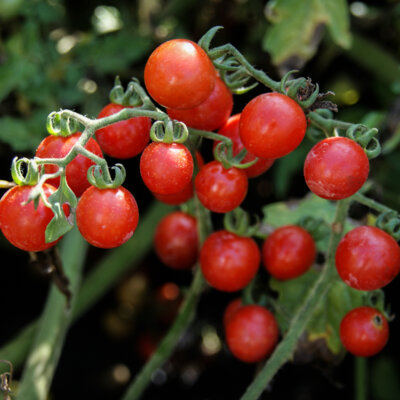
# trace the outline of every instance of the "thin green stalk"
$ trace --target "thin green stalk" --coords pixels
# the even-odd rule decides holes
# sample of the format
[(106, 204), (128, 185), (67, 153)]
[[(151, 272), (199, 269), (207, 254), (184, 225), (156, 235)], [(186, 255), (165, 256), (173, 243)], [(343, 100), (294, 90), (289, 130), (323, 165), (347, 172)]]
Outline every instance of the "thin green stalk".
[(394, 211), (392, 209), (372, 199), (371, 199), (364, 195), (359, 192), (357, 192), (352, 198), (352, 200), (357, 201), (357, 202), (366, 206), (381, 213), (390, 211)]
[[(135, 400), (139, 399), (151, 380), (153, 373), (164, 364), (164, 363), (170, 356), (183, 334), (194, 318), (198, 301), (205, 284), (205, 281), (200, 268), (196, 264), (196, 271), (190, 287), (186, 294), (185, 299), (173, 324), (157, 348), (148, 362), (147, 362), (128, 388), (121, 400)], [(200, 203), (195, 196), (196, 206), (196, 214), (198, 223), (199, 241), (201, 246), (206, 236), (211, 232), (212, 227), (211, 225), (210, 214)]]
[(364, 357), (354, 357), (354, 371), (355, 391), (354, 396), (355, 400), (367, 400), (368, 396), (367, 395), (367, 387), (368, 383), (367, 370), (367, 359)]
[[(135, 233), (131, 239), (123, 245), (111, 251), (95, 265), (92, 270), (84, 280), (78, 295), (76, 306), (73, 312), (73, 320), (74, 322), (82, 315), (106, 293), (128, 271), (130, 271), (137, 267), (146, 254), (152, 246), (153, 233), (156, 226), (161, 217), (172, 210), (172, 207), (155, 201), (141, 220)], [(0, 359), (4, 359), (9, 360), (13, 363), (14, 369), (18, 368), (25, 360), (32, 342), (36, 329), (38, 325), (38, 321), (33, 321), (11, 340), (0, 348)], [(0, 366), (0, 372), (6, 367)]]
[(327, 261), (324, 268), (319, 277), (308, 293), (303, 302), (298, 309), (290, 324), (286, 334), (255, 379), (248, 387), (241, 400), (257, 400), (265, 388), (277, 372), (292, 356), (295, 350), (299, 338), (306, 328), (309, 321), (314, 311), (328, 290), (336, 273), (335, 264), (335, 251), (343, 233), (343, 227), (351, 199), (346, 199), (338, 202), (335, 217), (332, 228), (328, 250)]
[(70, 288), (73, 295), (69, 310), (67, 306), (65, 297), (54, 285), (50, 290), (49, 296), (47, 301), (39, 324), (31, 351), (24, 369), (21, 382), (18, 393), (18, 399), (25, 400), (46, 400), (52, 380), (61, 352), (66, 334), (72, 318), (72, 312), (76, 303), (76, 294), (79, 288), (86, 252), (88, 246), (75, 227), (64, 239), (61, 248), (60, 254), (66, 274), (70, 281)]

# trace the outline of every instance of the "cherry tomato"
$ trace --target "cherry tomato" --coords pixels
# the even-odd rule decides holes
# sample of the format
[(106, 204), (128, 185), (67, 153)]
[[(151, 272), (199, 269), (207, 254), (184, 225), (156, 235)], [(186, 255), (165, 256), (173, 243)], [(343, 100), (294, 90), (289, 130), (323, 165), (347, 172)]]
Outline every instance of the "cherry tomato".
[[(241, 114), (235, 114), (229, 118), (225, 124), (218, 130), (218, 133), (231, 139), (232, 141), (232, 150), (234, 156), (238, 154), (244, 147), (239, 134), (239, 126), (240, 118)], [(274, 159), (267, 159), (259, 158), (257, 162), (249, 168), (243, 169), (248, 178), (256, 177), (260, 175), (266, 171), (271, 167), (274, 162)], [(253, 154), (248, 151), (241, 163), (244, 164), (252, 161), (257, 157)], [(214, 144), (214, 148), (220, 142), (216, 141)]]
[(279, 327), (273, 314), (265, 308), (258, 305), (246, 305), (237, 310), (228, 322), (226, 328), (226, 339), (228, 347), (235, 357), (244, 362), (250, 363), (257, 362), (270, 355), (276, 346), (279, 338)]
[(162, 262), (169, 267), (176, 269), (186, 269), (192, 267), (197, 260), (198, 248), (198, 244), (197, 223), (195, 218), (181, 211), (176, 211), (169, 214), (162, 219), (157, 226), (154, 238), (154, 244), (156, 253)]
[(213, 161), (202, 166), (195, 179), (195, 187), (197, 195), (201, 203), (208, 209), (214, 212), (221, 213), (225, 213), (231, 211), (240, 205), (246, 196), (248, 187), (248, 180), (246, 174), (241, 170), (234, 167), (225, 169), (221, 163), (217, 161)]
[(188, 185), (192, 178), (193, 172), (193, 159), (189, 150), (183, 144), (173, 143), (170, 144), (153, 142), (145, 148), (141, 156), (140, 163), (140, 171), (143, 181), (150, 191), (163, 195), (168, 194), (177, 193), (183, 190)]
[[(133, 157), (141, 153), (148, 143), (150, 138), (151, 119), (147, 117), (135, 117), (130, 119), (121, 121), (103, 128), (96, 131), (96, 138), (100, 146), (104, 153), (114, 158), (125, 159)], [(98, 118), (104, 118), (120, 111), (127, 107), (121, 105), (110, 103), (103, 108), (99, 113)]]
[(340, 323), (340, 336), (343, 346), (353, 355), (361, 357), (367, 357), (372, 356), (380, 352), (385, 346), (389, 337), (389, 326), (385, 317), (377, 310), (371, 307), (363, 306), (354, 309), (347, 313)]
[(136, 200), (128, 190), (121, 186), (115, 189), (101, 189), (91, 186), (83, 194), (79, 200), (76, 210), (76, 222), (79, 230), (85, 240), (94, 246), (102, 248), (111, 248), (119, 246), (126, 242), (133, 235), (138, 223), (139, 215)]
[(167, 109), (167, 112), (170, 118), (184, 122), (189, 127), (203, 130), (212, 131), (223, 125), (227, 120), (232, 112), (233, 104), (233, 97), (231, 92), (222, 80), (217, 76), (214, 88), (210, 96), (203, 102), (194, 108), (186, 109)]
[(389, 283), (397, 276), (400, 271), (400, 249), (396, 241), (387, 233), (377, 227), (367, 226), (362, 226), (354, 229), (347, 233), (341, 240), (337, 248), (335, 258), (337, 271), (344, 282), (355, 289), (364, 290), (374, 290), (382, 288)]
[(241, 298), (236, 298), (229, 303), (225, 309), (223, 316), (223, 323), (225, 330), (228, 323), (236, 312), (243, 306)]
[[(3, 233), (7, 240), (20, 249), (27, 251), (36, 252), (45, 250), (56, 244), (60, 239), (46, 244), (45, 237), (45, 231), (48, 224), (53, 218), (54, 214), (52, 210), (44, 205), (40, 198), (36, 211), (32, 201), (25, 205), (33, 186), (15, 186), (7, 191), (2, 197), (0, 201), (0, 226)], [(55, 187), (48, 184), (43, 184), (44, 194), (48, 197), (56, 191)], [(64, 212), (68, 215), (68, 209), (65, 205)]]
[(148, 59), (144, 71), (144, 79), (145, 85), (151, 97), (160, 104), (168, 108), (180, 109), (191, 108), (195, 107), (207, 99), (211, 94), (214, 88), (216, 77), (216, 73), (213, 64), (203, 49), (195, 43), (189, 40), (183, 39), (175, 39), (163, 43), (155, 49)]
[(254, 98), (246, 105), (241, 114), (239, 126), (241, 139), (246, 149), (258, 157), (264, 158), (275, 159), (286, 155), (295, 149), (301, 142), (306, 132), (307, 124), (305, 115), (301, 107), (293, 100), (285, 95), (277, 93), (265, 93)]
[(323, 140), (318, 143), (311, 149), (306, 158), (304, 165), (304, 175), (306, 183), (310, 190), (318, 196), (322, 198), (333, 200), (338, 200), (346, 198), (357, 192), (364, 185), (369, 173), (369, 161), (363, 149), (353, 140), (343, 137), (331, 137)]
[(239, 236), (231, 232), (225, 230), (221, 230), (213, 233), (206, 238), (200, 251), (200, 263), (203, 274), (205, 278), (212, 287), (222, 291), (232, 292), (244, 288), (254, 277), (258, 270), (261, 256), (260, 251), (256, 243), (252, 238)]
[[(55, 136), (51, 135), (46, 137), (39, 145), (36, 151), (36, 157), (41, 158), (61, 158), (65, 157), (76, 143), (82, 134), (78, 132), (67, 137)], [(66, 170), (66, 178), (68, 185), (78, 198), (90, 185), (87, 179), (87, 169), (95, 163), (83, 155), (79, 155), (74, 158), (72, 162), (67, 165)], [(92, 138), (90, 138), (85, 147), (85, 148), (101, 158), (103, 156), (101, 149), (97, 142)], [(55, 173), (59, 168), (55, 165), (47, 164), (45, 167), (45, 173)], [(60, 177), (47, 180), (46, 182), (56, 187), (59, 187)]]
[(262, 257), (265, 268), (275, 278), (281, 280), (291, 279), (299, 276), (306, 272), (312, 265), (316, 256), (316, 247), (312, 236), (304, 229), (298, 226), (292, 225), (289, 225), (278, 228), (266, 238), (263, 244), (262, 251)]

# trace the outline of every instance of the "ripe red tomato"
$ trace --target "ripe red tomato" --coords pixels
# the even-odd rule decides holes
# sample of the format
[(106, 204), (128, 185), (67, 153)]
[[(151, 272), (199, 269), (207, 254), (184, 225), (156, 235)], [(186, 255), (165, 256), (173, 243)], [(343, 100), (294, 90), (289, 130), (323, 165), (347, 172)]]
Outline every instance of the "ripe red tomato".
[[(240, 118), (241, 114), (235, 114), (229, 118), (225, 124), (218, 130), (218, 133), (231, 139), (233, 144), (232, 148), (234, 156), (238, 154), (244, 147), (239, 134), (239, 126)], [(274, 162), (274, 159), (267, 159), (259, 158), (257, 162), (249, 168), (243, 169), (248, 178), (256, 177), (260, 175), (266, 171), (271, 167)], [(241, 163), (244, 164), (252, 161), (257, 157), (253, 154), (248, 151)], [(216, 141), (214, 144), (214, 148), (220, 142)]]
[(248, 187), (248, 180), (246, 174), (241, 170), (234, 167), (225, 169), (221, 163), (217, 161), (213, 161), (202, 166), (195, 179), (195, 189), (200, 202), (208, 209), (214, 212), (221, 213), (225, 213), (231, 211), (240, 205), (246, 196)]
[(382, 288), (389, 283), (397, 276), (400, 271), (400, 249), (396, 241), (389, 234), (378, 228), (370, 226), (362, 226), (354, 229), (347, 233), (341, 240), (337, 248), (335, 258), (337, 271), (344, 282), (355, 289), (364, 290), (374, 290)]
[(186, 269), (193, 266), (197, 259), (198, 251), (198, 245), (197, 222), (195, 218), (181, 211), (176, 211), (169, 214), (162, 219), (157, 226), (154, 237), (154, 244), (156, 253), (162, 262), (169, 267), (176, 269)]
[(140, 163), (140, 171), (143, 181), (150, 191), (163, 195), (168, 194), (177, 193), (181, 191), (188, 185), (192, 178), (194, 165), (192, 156), (189, 150), (183, 144), (171, 143), (170, 144), (153, 142), (145, 148), (141, 156)]
[(346, 198), (357, 192), (364, 185), (369, 173), (369, 161), (363, 149), (353, 140), (343, 137), (329, 137), (319, 142), (311, 149), (306, 158), (304, 165), (304, 175), (306, 183), (310, 190), (318, 196), (327, 199), (334, 200), (338, 200)]
[[(33, 186), (15, 186), (7, 191), (2, 197), (0, 201), (0, 226), (3, 233), (7, 240), (20, 249), (33, 252), (42, 251), (49, 248), (57, 243), (59, 239), (50, 243), (46, 243), (45, 238), (45, 231), (48, 224), (53, 218), (54, 214), (52, 210), (44, 205), (40, 198), (36, 211), (32, 201), (25, 205)], [(47, 198), (56, 191), (56, 187), (44, 183), (43, 188)], [(68, 209), (65, 205), (64, 211), (68, 216)]]
[[(78, 132), (67, 137), (55, 136), (47, 136), (39, 145), (36, 151), (36, 157), (41, 158), (64, 158), (82, 135)], [(87, 171), (90, 166), (94, 165), (94, 162), (82, 155), (77, 155), (74, 160), (66, 166), (66, 178), (68, 185), (78, 198), (89, 187), (90, 185), (87, 179)], [(85, 147), (85, 148), (101, 158), (103, 156), (101, 149), (97, 142), (92, 138), (90, 138)], [(45, 166), (45, 173), (53, 173), (57, 171), (59, 167), (49, 164)], [(48, 183), (56, 187), (59, 187), (60, 177), (47, 180)]]
[(126, 242), (133, 234), (138, 224), (139, 214), (136, 200), (128, 190), (121, 186), (115, 189), (101, 189), (91, 186), (83, 194), (79, 200), (76, 210), (76, 222), (79, 230), (85, 240), (94, 246), (102, 248), (111, 248), (119, 246)]
[(189, 40), (183, 39), (175, 39), (163, 43), (155, 49), (148, 59), (144, 71), (144, 79), (145, 85), (150, 95), (160, 104), (168, 108), (180, 109), (191, 108), (195, 107), (207, 99), (211, 94), (215, 84), (216, 74), (213, 64), (203, 49), (195, 43)]
[(377, 310), (371, 307), (363, 306), (354, 309), (348, 312), (342, 320), (340, 326), (340, 336), (343, 346), (353, 355), (361, 357), (367, 357), (372, 356), (380, 352), (385, 346), (389, 337), (389, 326), (385, 317)]
[(226, 339), (228, 347), (235, 357), (244, 362), (250, 363), (257, 362), (270, 355), (276, 346), (279, 338), (279, 327), (273, 314), (265, 308), (258, 305), (246, 305), (237, 310), (228, 322), (226, 328)]
[(285, 280), (294, 278), (299, 276), (306, 272), (312, 265), (316, 256), (316, 247), (312, 236), (304, 229), (298, 226), (292, 225), (287, 225), (277, 229), (267, 237), (263, 244), (262, 253), (263, 264), (270, 275), (280, 280)]
[(233, 96), (229, 89), (221, 79), (217, 76), (214, 88), (210, 96), (204, 101), (196, 107), (188, 109), (176, 109), (168, 108), (167, 112), (170, 118), (184, 122), (187, 126), (192, 128), (210, 131), (217, 129), (225, 123), (231, 114), (233, 106)]
[(254, 277), (258, 270), (261, 258), (260, 251), (256, 243), (252, 238), (239, 236), (234, 233), (225, 230), (221, 230), (213, 233), (206, 238), (200, 251), (200, 263), (203, 274), (205, 278), (212, 287), (222, 291), (232, 292), (244, 288)]
[[(135, 156), (141, 153), (148, 143), (150, 138), (151, 119), (147, 117), (135, 117), (130, 119), (121, 121), (103, 128), (96, 131), (96, 138), (100, 146), (104, 153), (112, 157), (122, 159), (127, 159)], [(98, 118), (104, 118), (120, 111), (126, 107), (118, 104), (110, 103), (103, 108), (99, 113)]]
[(246, 105), (241, 114), (239, 126), (241, 139), (247, 150), (258, 157), (264, 158), (275, 159), (286, 155), (295, 149), (301, 142), (306, 132), (307, 124), (305, 115), (301, 107), (293, 100), (287, 96), (279, 93), (265, 93), (254, 98)]
[(225, 309), (223, 316), (223, 323), (225, 330), (228, 323), (236, 312), (243, 306), (241, 298), (236, 298), (229, 303)]

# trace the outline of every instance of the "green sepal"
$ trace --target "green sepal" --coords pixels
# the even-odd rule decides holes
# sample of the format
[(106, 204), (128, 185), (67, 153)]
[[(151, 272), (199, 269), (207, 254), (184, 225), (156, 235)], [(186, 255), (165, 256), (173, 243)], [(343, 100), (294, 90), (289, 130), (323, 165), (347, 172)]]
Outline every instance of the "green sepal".
[(204, 49), (207, 53), (209, 50), (210, 44), (216, 33), (224, 27), (220, 26), (215, 26), (210, 29), (202, 36), (198, 42), (198, 45)]
[(71, 214), (69, 218), (65, 215), (63, 208), (63, 204), (68, 204), (71, 212), (77, 207), (77, 199), (74, 193), (67, 184), (64, 176), (62, 176), (60, 180), (60, 185), (56, 192), (49, 196), (48, 200), (54, 213), (54, 217), (46, 227), (45, 236), (46, 243), (53, 242), (73, 228), (73, 223), (69, 220), (73, 218)]
[[(18, 159), (18, 157), (14, 157), (12, 161), (11, 172), (12, 177), (14, 181), (17, 185), (28, 185), (33, 186), (37, 184), (39, 180), (39, 171), (37, 163), (33, 160), (23, 157), (25, 158)], [(26, 171), (25, 174), (22, 170), (22, 164), (26, 164)]]
[(77, 132), (80, 126), (78, 122), (74, 119), (60, 111), (61, 112), (53, 112), (48, 115), (46, 123), (46, 127), (49, 134), (57, 136), (61, 136), (66, 137), (71, 135)]

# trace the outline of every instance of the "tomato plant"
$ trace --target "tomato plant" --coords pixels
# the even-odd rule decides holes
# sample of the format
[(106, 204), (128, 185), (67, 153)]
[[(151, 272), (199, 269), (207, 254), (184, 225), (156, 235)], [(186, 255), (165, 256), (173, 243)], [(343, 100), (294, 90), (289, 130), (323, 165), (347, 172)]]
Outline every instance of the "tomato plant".
[(272, 313), (265, 308), (257, 305), (247, 305), (242, 307), (234, 313), (227, 323), (225, 330), (226, 332), (226, 341), (229, 348), (233, 355), (240, 360), (248, 363), (257, 362), (268, 356), (273, 350), (278, 342), (279, 334), (279, 327)]
[(369, 162), (367, 156), (361, 146), (354, 141), (344, 137), (330, 137), (319, 142), (312, 148), (308, 154), (304, 163), (304, 175), (306, 183), (310, 190), (317, 195), (323, 198), (333, 200), (337, 200), (346, 198), (352, 195), (360, 189), (367, 179), (369, 172)]
[(126, 242), (133, 234), (137, 226), (139, 218), (139, 214), (137, 204), (135, 199), (129, 191), (123, 187), (112, 189), (100, 189), (92, 186), (85, 191), (79, 200), (76, 210), (76, 222), (80, 232), (85, 239), (94, 246), (102, 248), (111, 248), (119, 246)]
[[(44, 205), (43, 201), (40, 198), (37, 208), (34, 207), (33, 201), (27, 202), (33, 188), (32, 186), (15, 186), (7, 191), (2, 197), (0, 201), (0, 228), (5, 237), (15, 246), (22, 250), (34, 252), (45, 250), (55, 245), (59, 240), (48, 243), (45, 240), (45, 231), (48, 224), (52, 219), (54, 215), (51, 209)], [(43, 189), (47, 198), (56, 191), (55, 187), (46, 183)], [(64, 208), (64, 211), (68, 212), (68, 208)]]
[(400, 248), (396, 241), (387, 233), (377, 227), (369, 226), (362, 226), (353, 229), (342, 238), (337, 248), (335, 258), (337, 271), (344, 282), (355, 289), (364, 290), (374, 290), (379, 289), (390, 283), (400, 273)]
[[(36, 151), (36, 157), (43, 158), (60, 158), (65, 157), (77, 142), (81, 135), (79, 132), (67, 137), (48, 135), (39, 145)], [(67, 182), (78, 198), (90, 185), (86, 177), (89, 167), (95, 164), (92, 160), (82, 155), (78, 155), (66, 166), (66, 176)], [(97, 142), (92, 137), (84, 147), (89, 151), (100, 157), (103, 157), (102, 151)], [(44, 169), (45, 172), (50, 174), (56, 172), (58, 169), (57, 165), (47, 164)], [(47, 182), (55, 187), (59, 187), (60, 177), (55, 177), (57, 178), (48, 179)]]
[(255, 156), (263, 158), (274, 159), (285, 156), (295, 149), (300, 144), (304, 137), (307, 125), (305, 114), (300, 106), (293, 100), (287, 96), (279, 93), (266, 93), (255, 97), (246, 105), (241, 114), (239, 125), (240, 137), (245, 148)]
[(154, 193), (165, 195), (181, 192), (188, 185), (192, 178), (193, 172), (193, 158), (186, 146), (178, 143), (158, 143), (154, 142), (145, 148), (141, 156), (140, 163), (140, 172), (145, 185)]
[(210, 96), (213, 90), (216, 79), (216, 73), (212, 63), (202, 48), (192, 41), (184, 39), (176, 39), (165, 42), (155, 49), (148, 59), (144, 71), (144, 80), (147, 89), (152, 98), (162, 105), (168, 108), (181, 109), (186, 109), (196, 107)]
[(220, 213), (225, 213), (231, 211), (240, 205), (246, 196), (248, 187), (248, 179), (243, 171), (234, 167), (226, 169), (221, 163), (215, 160), (204, 165), (200, 170), (195, 179), (195, 187), (197, 195), (201, 203), (209, 210)]
[(313, 237), (303, 228), (293, 225), (281, 227), (277, 229), (267, 237), (262, 246), (262, 258), (264, 266), (271, 276), (281, 280), (291, 279), (299, 276), (307, 271), (312, 265), (316, 257), (316, 248)]
[(198, 250), (198, 239), (196, 218), (180, 211), (176, 211), (169, 214), (162, 219), (157, 226), (154, 237), (154, 244), (156, 253), (162, 262), (169, 267), (177, 269), (186, 269), (192, 267), (197, 260)]
[(364, 306), (356, 308), (347, 313), (342, 320), (340, 326), (340, 337), (343, 344), (347, 351), (357, 356), (364, 357), (372, 356), (380, 352), (385, 346), (389, 337), (389, 325), (384, 315), (377, 310), (371, 307)]
[[(136, 156), (141, 153), (148, 143), (150, 139), (149, 134), (151, 126), (151, 120), (147, 117), (136, 117), (126, 120), (117, 122), (117, 123), (107, 126), (96, 131), (96, 138), (100, 146), (104, 153), (112, 157), (120, 159), (126, 159)], [(114, 114), (124, 109), (125, 107), (119, 104), (109, 103), (99, 113), (98, 118), (103, 118)]]
[(255, 276), (259, 267), (260, 259), (260, 252), (258, 247), (253, 239), (246, 237), (241, 237), (231, 232), (224, 230), (213, 232), (206, 240), (200, 250), (200, 266), (205, 278), (211, 286), (217, 289), (230, 292), (239, 290), (245, 287)]

